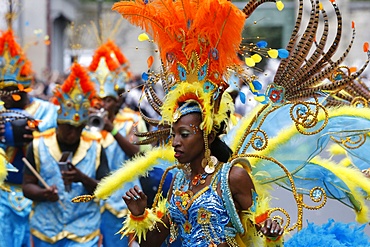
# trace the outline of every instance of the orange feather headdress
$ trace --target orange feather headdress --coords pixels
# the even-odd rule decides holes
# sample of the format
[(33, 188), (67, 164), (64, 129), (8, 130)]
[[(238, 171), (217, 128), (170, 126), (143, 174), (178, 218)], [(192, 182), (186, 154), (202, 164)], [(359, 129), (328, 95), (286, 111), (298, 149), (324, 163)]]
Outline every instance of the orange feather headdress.
[(87, 70), (77, 63), (73, 63), (71, 67), (71, 71), (68, 77), (61, 86), (56, 87), (52, 101), (55, 105), (60, 105), (60, 109), (58, 111), (58, 123), (67, 123), (75, 126), (79, 126), (87, 121), (89, 108), (93, 106), (94, 102), (95, 92), (94, 84), (90, 80), (88, 75)]
[[(172, 85), (169, 85), (169, 92), (162, 107), (162, 121), (171, 123), (180, 99), (178, 90), (181, 90), (181, 100), (196, 99), (202, 110), (204, 122), (203, 129), (209, 132), (218, 121), (214, 121), (219, 109), (222, 94), (228, 85), (224, 80), (223, 75), (227, 68), (237, 60), (237, 55), (242, 37), (242, 32), (246, 15), (228, 0), (181, 1), (165, 0), (159, 1), (154, 0), (147, 3), (143, 1), (117, 2), (112, 8), (133, 24), (142, 27), (151, 36), (158, 45), (161, 59), (167, 73), (171, 74), (175, 79)], [(172, 86), (181, 84), (177, 89)], [(226, 118), (226, 114), (222, 113), (222, 118)]]
[(90, 78), (95, 85), (100, 98), (108, 97), (106, 96), (118, 97), (119, 91), (124, 90), (127, 82), (130, 78), (130, 74), (128, 70), (129, 64), (127, 58), (123, 54), (119, 48), (112, 40), (108, 40), (107, 42), (98, 47), (94, 54), (92, 61), (88, 67), (89, 73)]
[[(167, 62), (166, 66), (177, 76), (178, 72), (177, 63), (180, 63), (188, 69), (192, 66), (201, 66), (208, 62), (207, 78), (219, 86), (226, 86), (222, 78), (222, 74), (226, 67), (231, 64), (236, 60), (240, 42), (242, 38), (241, 35), (246, 15), (230, 2), (226, 0), (214, 1), (210, 0), (200, 1), (179, 1), (165, 0), (163, 1), (152, 1), (146, 4), (144, 1), (124, 2), (115, 3), (112, 9), (122, 14), (125, 19), (142, 28), (151, 35), (159, 47), (162, 62)], [(199, 61), (191, 60), (194, 52)], [(190, 60), (194, 64), (189, 64)], [(196, 80), (199, 78), (190, 78)], [(178, 75), (177, 79), (181, 79)]]
[[(208, 134), (214, 129), (218, 129), (220, 123), (227, 120), (227, 114), (233, 104), (229, 97), (223, 97), (223, 93), (228, 87), (227, 79), (229, 67), (238, 67), (239, 61), (238, 57), (239, 47), (242, 40), (242, 32), (245, 20), (258, 6), (265, 2), (281, 2), (273, 0), (251, 0), (242, 11), (228, 0), (204, 0), (200, 1), (192, 0), (154, 0), (148, 1), (137, 0), (133, 1), (123, 1), (115, 3), (112, 9), (118, 12), (131, 23), (144, 29), (158, 45), (164, 72), (159, 76), (166, 92), (166, 96), (163, 103), (148, 84), (149, 89), (145, 90), (146, 95), (153, 108), (162, 116), (159, 124), (172, 124), (175, 120), (176, 111), (181, 103), (190, 100), (194, 100), (200, 105), (203, 121), (200, 127)], [(156, 120), (148, 119), (151, 124), (156, 125)], [(147, 78), (152, 82), (151, 78)]]
[(27, 60), (20, 45), (16, 41), (14, 33), (12, 29), (8, 29), (8, 30), (2, 33), (0, 37), (0, 78), (2, 82), (0, 84), (1, 87), (18, 86), (16, 85), (20, 84), (25, 88), (30, 87), (32, 80), (32, 76), (31, 61)]

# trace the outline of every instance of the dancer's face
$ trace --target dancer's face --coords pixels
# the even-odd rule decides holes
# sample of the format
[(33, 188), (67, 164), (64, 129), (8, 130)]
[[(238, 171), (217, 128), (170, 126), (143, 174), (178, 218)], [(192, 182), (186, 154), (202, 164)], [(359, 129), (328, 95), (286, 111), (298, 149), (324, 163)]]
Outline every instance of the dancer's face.
[(187, 163), (194, 164), (201, 164), (201, 162), (204, 157), (205, 149), (205, 145), (203, 137), (203, 131), (200, 130), (199, 126), (201, 123), (201, 115), (198, 113), (192, 113), (183, 116), (176, 122), (172, 125), (172, 145), (174, 148), (175, 153), (175, 157), (179, 163), (183, 164)]
[(81, 135), (82, 132), (85, 126), (84, 124), (83, 124), (79, 126), (74, 126), (67, 124), (58, 124), (57, 132), (57, 136), (58, 140), (65, 144), (72, 145), (78, 143), (80, 139)]

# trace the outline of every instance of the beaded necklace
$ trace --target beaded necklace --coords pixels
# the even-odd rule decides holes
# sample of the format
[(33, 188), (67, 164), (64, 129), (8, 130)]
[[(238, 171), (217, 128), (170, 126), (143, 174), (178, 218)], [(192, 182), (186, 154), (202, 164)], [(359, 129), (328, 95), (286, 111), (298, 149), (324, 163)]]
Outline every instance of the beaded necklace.
[(189, 190), (192, 190), (194, 185), (194, 187), (195, 187), (199, 185), (199, 184), (203, 185), (205, 182), (208, 175), (211, 175), (208, 173), (204, 173), (202, 174), (198, 174), (194, 176), (190, 183)]

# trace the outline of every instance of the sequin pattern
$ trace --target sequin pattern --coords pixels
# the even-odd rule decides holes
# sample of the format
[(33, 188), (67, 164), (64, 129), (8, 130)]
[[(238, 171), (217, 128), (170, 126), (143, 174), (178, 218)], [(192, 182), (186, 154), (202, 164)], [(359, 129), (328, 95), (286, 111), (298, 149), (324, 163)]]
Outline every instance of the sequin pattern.
[(206, 187), (195, 194), (189, 193), (188, 188), (189, 182), (182, 170), (176, 175), (176, 179), (174, 184), (173, 195), (170, 200), (169, 210), (172, 221), (178, 226), (179, 236), (181, 238), (183, 247), (197, 246), (198, 247), (207, 247), (211, 244), (219, 244), (226, 241), (226, 237), (225, 228), (230, 220), (221, 198), (211, 186)]

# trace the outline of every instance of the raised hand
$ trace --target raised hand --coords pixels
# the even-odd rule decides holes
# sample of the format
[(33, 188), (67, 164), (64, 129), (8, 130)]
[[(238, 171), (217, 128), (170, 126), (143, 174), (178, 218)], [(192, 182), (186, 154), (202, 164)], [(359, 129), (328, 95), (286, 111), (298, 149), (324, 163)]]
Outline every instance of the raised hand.
[(265, 236), (270, 237), (278, 237), (282, 235), (284, 231), (284, 227), (283, 229), (280, 224), (275, 220), (273, 220), (270, 218), (269, 218), (263, 223), (265, 224), (261, 227), (260, 232), (262, 232)]
[(145, 210), (147, 206), (147, 197), (140, 188), (136, 185), (136, 186), (130, 189), (125, 193), (127, 194), (122, 197), (126, 204), (132, 215), (137, 216), (144, 214)]

